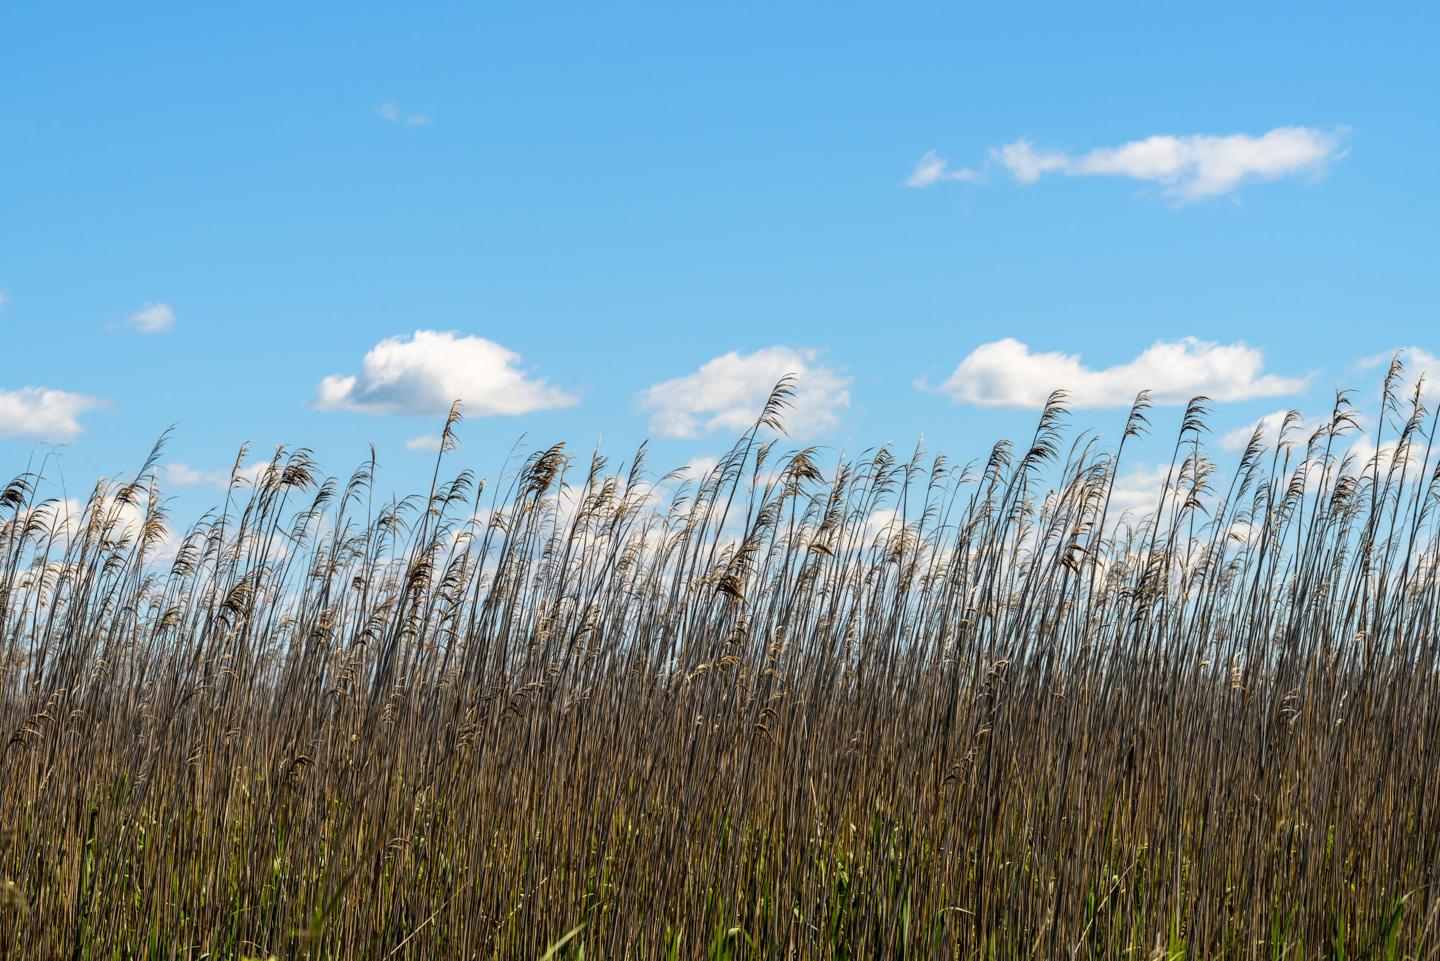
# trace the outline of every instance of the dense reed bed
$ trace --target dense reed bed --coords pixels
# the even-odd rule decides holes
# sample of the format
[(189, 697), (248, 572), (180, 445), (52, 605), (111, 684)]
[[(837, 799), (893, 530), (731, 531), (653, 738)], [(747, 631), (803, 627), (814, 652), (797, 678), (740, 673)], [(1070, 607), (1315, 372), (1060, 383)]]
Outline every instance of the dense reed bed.
[(550, 448), (517, 458), (498, 483), (447, 474), (459, 414), (449, 421), (432, 491), (405, 501), (377, 499), (373, 459), (344, 483), (322, 478), (305, 450), (284, 451), (250, 484), (239, 471), (224, 504), (187, 531), (171, 534), (152, 459), (129, 481), (101, 483), (83, 504), (40, 500), (38, 477), (22, 474), (0, 493), (0, 646), (5, 748), (0, 767), (0, 942), (9, 956), (56, 958), (1428, 958), (1440, 953), (1440, 699), (1434, 426), (1416, 397), (1396, 398), (1397, 366), (1362, 455), (1347, 396), (1313, 434), (1288, 421), (1279, 444), (1255, 441), (1221, 476), (1206, 449), (1203, 398), (1185, 411), (1168, 476), (1149, 513), (1120, 517), (1112, 495), (1123, 450), (1148, 428), (1143, 395), (1112, 445), (1065, 438), (1063, 396), (1053, 397), (1032, 440), (966, 466), (884, 447), (855, 456), (768, 444), (789, 394), (783, 382), (752, 431), (705, 477), (663, 477)]

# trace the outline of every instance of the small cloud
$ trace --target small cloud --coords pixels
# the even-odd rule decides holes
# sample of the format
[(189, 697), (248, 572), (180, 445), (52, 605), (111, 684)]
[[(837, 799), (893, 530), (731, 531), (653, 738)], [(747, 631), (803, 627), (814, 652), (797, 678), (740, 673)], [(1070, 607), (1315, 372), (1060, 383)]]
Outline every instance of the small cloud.
[(170, 483), (175, 486), (209, 486), (223, 490), (228, 486), (231, 475), (228, 470), (197, 470), (181, 462), (173, 462), (164, 466), (164, 471)]
[(271, 467), (272, 461), (266, 460), (243, 466), (232, 474), (232, 469), (201, 470), (193, 468), (182, 462), (174, 462), (164, 465), (163, 469), (170, 484), (178, 487), (189, 486), (208, 486), (221, 491), (228, 489), (233, 477), (241, 486), (254, 486), (258, 480), (262, 478)]
[(108, 407), (107, 402), (88, 395), (39, 387), (25, 387), (15, 390), (0, 390), (0, 437), (33, 436), (55, 441), (68, 441), (78, 437), (85, 429), (78, 419), (83, 413)]
[(1071, 408), (1098, 408), (1128, 406), (1142, 388), (1151, 391), (1150, 400), (1157, 404), (1182, 404), (1202, 394), (1219, 403), (1296, 393), (1305, 390), (1308, 378), (1290, 378), (1261, 373), (1264, 358), (1260, 351), (1241, 342), (1225, 345), (1188, 337), (1174, 342), (1158, 341), (1128, 363), (1097, 370), (1081, 365), (1080, 356), (1054, 352), (1032, 353), (1028, 346), (1010, 337), (983, 345), (971, 352), (939, 388), (955, 402), (985, 407), (1041, 409), (1053, 390), (1065, 389)]
[(1113, 147), (1099, 148), (1075, 157), (1062, 152), (1036, 149), (1030, 141), (1021, 139), (990, 151), (991, 159), (1010, 170), (1020, 183), (1031, 183), (1050, 171), (1072, 176), (1118, 176), (1166, 185), (1164, 193), (1180, 204), (1229, 193), (1245, 183), (1267, 181), (1307, 174), (1320, 177), (1330, 162), (1341, 159), (1345, 153), (1339, 149), (1344, 128), (1329, 132), (1314, 128), (1293, 126), (1276, 128), (1258, 137), (1241, 134), (1225, 136), (1188, 135), (1184, 136), (1159, 135)]
[(1357, 366), (1363, 370), (1383, 368), (1387, 371), (1391, 361), (1397, 358), (1402, 366), (1395, 388), (1396, 396), (1403, 401), (1408, 401), (1413, 395), (1417, 385), (1423, 384), (1423, 397), (1433, 398), (1440, 379), (1440, 357), (1422, 348), (1412, 346), (1362, 359)]
[(1010, 170), (1017, 180), (1023, 183), (1032, 183), (1044, 173), (1054, 170), (1065, 170), (1071, 161), (1064, 154), (1046, 151), (1037, 151), (1029, 141), (1022, 138), (1014, 143), (991, 150), (991, 158)]
[(425, 126), (431, 123), (429, 117), (423, 112), (417, 114), (403, 115), (396, 100), (392, 98), (378, 105), (375, 109), (375, 115), (388, 122), (400, 124), (404, 126)]
[(164, 302), (158, 302), (153, 304), (146, 302), (142, 309), (131, 315), (130, 320), (137, 330), (146, 334), (166, 332), (172, 328), (175, 321), (175, 316), (172, 308)]
[(1297, 439), (1303, 442), (1328, 421), (1316, 418), (1305, 418), (1290, 410), (1278, 410), (1263, 416), (1246, 425), (1227, 432), (1219, 438), (1218, 445), (1222, 450), (1234, 453), (1244, 451), (1258, 429), (1263, 443), (1272, 448), (1279, 441), (1281, 428), (1289, 418), (1290, 427), (1286, 434), (1292, 440)]
[(442, 444), (442, 439), (440, 435), (430, 434), (415, 437), (405, 440), (405, 448), (410, 451), (417, 451), (436, 452), (440, 451)]
[(359, 374), (328, 376), (320, 384), (310, 406), (320, 411), (356, 411), (374, 414), (404, 414), (420, 416), (445, 416), (456, 399), (463, 401), (467, 416), (518, 415), (540, 410), (567, 407), (580, 402), (578, 397), (527, 374), (519, 365), (521, 356), (496, 343), (476, 336), (460, 336), (455, 332), (418, 330), (411, 336), (385, 339), (364, 356)]
[(704, 456), (694, 458), (681, 467), (671, 473), (681, 482), (701, 481), (710, 475), (719, 465), (719, 459), (714, 456)]
[(1125, 475), (1116, 478), (1110, 496), (1113, 516), (1126, 511), (1137, 511), (1143, 513), (1155, 510), (1161, 500), (1171, 468), (1166, 464), (1154, 465), (1133, 464)]
[(819, 350), (772, 346), (744, 356), (736, 350), (710, 360), (691, 374), (652, 386), (638, 395), (641, 410), (653, 411), (648, 428), (661, 438), (694, 438), (717, 431), (742, 432), (752, 427), (776, 383), (787, 374), (796, 375), (795, 392), (781, 418), (787, 433), (796, 438), (817, 435), (837, 425), (841, 411), (850, 405), (848, 386), (853, 379), (832, 368), (818, 364)]
[[(274, 462), (270, 460), (263, 460), (242, 467), (238, 470), (237, 475), (239, 482), (254, 487), (269, 472)], [(224, 483), (227, 487), (231, 478), (227, 471)]]
[(907, 187), (924, 188), (943, 180), (971, 181), (980, 178), (980, 173), (967, 167), (953, 172), (948, 170), (948, 160), (938, 157), (936, 150), (931, 150), (922, 157), (906, 182)]

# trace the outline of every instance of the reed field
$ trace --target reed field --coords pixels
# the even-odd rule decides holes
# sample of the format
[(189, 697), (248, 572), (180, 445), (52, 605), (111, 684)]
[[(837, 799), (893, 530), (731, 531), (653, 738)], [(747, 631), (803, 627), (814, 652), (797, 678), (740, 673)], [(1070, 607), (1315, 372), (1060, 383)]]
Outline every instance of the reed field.
[[(792, 386), (782, 380), (753, 428), (707, 474), (661, 474), (638, 455), (620, 464), (560, 446), (520, 453), (489, 483), (454, 467), (459, 408), (447, 422), (432, 489), (404, 500), (381, 497), (373, 455), (349, 479), (328, 479), (305, 449), (282, 450), (253, 478), (239, 467), (223, 502), (186, 530), (168, 516), (156, 460), (73, 501), (50, 497), (46, 456), (0, 491), (0, 953), (11, 958), (1020, 959), (1426, 959), (1440, 956), (1440, 450), (1419, 392), (1401, 396), (1399, 363), (1364, 421), (1343, 392), (1322, 425), (1301, 430), (1298, 415), (1233, 458), (1212, 453), (1204, 398), (1161, 418), (1142, 395), (1101, 439), (1075, 432), (1056, 393), (1032, 436), (964, 464), (916, 449), (793, 449), (779, 434)], [(1140, 442), (1165, 448), (1169, 472), (1146, 510), (1120, 511), (1115, 481)]]

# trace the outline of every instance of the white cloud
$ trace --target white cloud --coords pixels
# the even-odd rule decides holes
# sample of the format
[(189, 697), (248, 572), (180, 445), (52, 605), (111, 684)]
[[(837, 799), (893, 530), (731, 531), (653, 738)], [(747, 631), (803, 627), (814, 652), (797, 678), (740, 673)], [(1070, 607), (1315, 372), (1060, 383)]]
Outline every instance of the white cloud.
[[(1259, 418), (1247, 425), (1229, 431), (1220, 437), (1217, 445), (1223, 450), (1238, 454), (1246, 448), (1258, 428), (1261, 432), (1262, 442), (1272, 449), (1279, 440), (1279, 431), (1290, 410), (1278, 410)], [(1303, 446), (1316, 431), (1327, 423), (1327, 419), (1313, 418), (1302, 418), (1294, 421), (1287, 435), (1290, 440)]]
[(405, 448), (410, 451), (438, 452), (442, 445), (442, 437), (437, 434), (430, 434), (415, 437), (405, 440)]
[(775, 384), (786, 374), (796, 374), (795, 393), (782, 417), (786, 432), (797, 438), (823, 433), (838, 423), (840, 411), (850, 405), (848, 386), (852, 379), (833, 368), (818, 364), (819, 350), (772, 346), (744, 356), (735, 350), (711, 360), (689, 375), (654, 385), (637, 396), (642, 410), (653, 411), (649, 429), (657, 436), (667, 438), (697, 438), (704, 432), (748, 430), (754, 423)]
[(1353, 457), (1352, 471), (1368, 474), (1377, 467), (1382, 475), (1398, 469), (1400, 475), (1412, 481), (1420, 478), (1427, 448), (1422, 439), (1418, 445), (1410, 444), (1402, 451), (1397, 440), (1393, 438), (1386, 440), (1377, 447), (1371, 435), (1363, 434), (1356, 437), (1347, 448), (1347, 455)]
[[(67, 546), (83, 533), (91, 523), (101, 523), (106, 540), (133, 539), (139, 537), (144, 530), (149, 505), (149, 491), (143, 482), (132, 492), (133, 498), (123, 503), (116, 499), (116, 486), (104, 493), (99, 501), (84, 501), (74, 498), (57, 499), (45, 513), (49, 518), (48, 529), (53, 532), (61, 543)], [(180, 539), (175, 531), (166, 526), (163, 535), (151, 543), (148, 558), (152, 562), (173, 557), (179, 547)]]
[[(262, 460), (241, 467), (238, 472), (238, 479), (241, 485), (255, 486), (266, 476), (275, 461), (269, 460)], [(226, 470), (220, 487), (228, 487), (231, 480), (231, 472)]]
[(1261, 373), (1263, 358), (1260, 351), (1241, 342), (1225, 345), (1188, 337), (1174, 342), (1158, 341), (1129, 362), (1096, 371), (1081, 364), (1080, 356), (1054, 352), (1032, 353), (1026, 345), (1010, 337), (980, 346), (965, 358), (939, 389), (954, 400), (979, 406), (1041, 409), (1052, 391), (1062, 389), (1068, 392), (1068, 405), (1074, 409), (1130, 406), (1139, 390), (1149, 389), (1153, 404), (1182, 404), (1199, 394), (1221, 403), (1304, 391), (1307, 380)]
[(401, 124), (405, 126), (420, 126), (430, 124), (430, 119), (423, 112), (418, 114), (403, 115), (396, 100), (392, 98), (378, 105), (375, 110), (376, 115), (388, 122)]
[(1413, 346), (1362, 359), (1358, 365), (1362, 370), (1381, 368), (1383, 372), (1388, 372), (1389, 365), (1397, 354), (1404, 368), (1395, 388), (1398, 398), (1405, 403), (1413, 396), (1416, 385), (1423, 379), (1423, 395), (1429, 400), (1434, 398), (1437, 387), (1440, 383), (1440, 357), (1422, 348)]
[(164, 465), (163, 469), (170, 483), (176, 486), (197, 486), (206, 485), (224, 490), (230, 479), (230, 472), (225, 470), (202, 470), (193, 468), (182, 462), (174, 462)]
[(1142, 513), (1153, 512), (1159, 503), (1171, 468), (1166, 464), (1151, 465), (1135, 464), (1130, 466), (1125, 474), (1115, 479), (1110, 496), (1112, 520), (1125, 511), (1136, 511)]
[(1246, 182), (1265, 181), (1305, 174), (1320, 176), (1330, 161), (1341, 159), (1340, 131), (1328, 132), (1313, 128), (1294, 126), (1276, 128), (1259, 137), (1237, 134), (1226, 136), (1153, 136), (1114, 147), (1099, 148), (1074, 158), (1062, 152), (1039, 150), (1024, 138), (991, 151), (991, 159), (1008, 168), (1021, 183), (1033, 182), (1046, 172), (1057, 171), (1072, 176), (1118, 176), (1164, 184), (1165, 194), (1183, 203), (1228, 193)]
[(1220, 449), (1230, 452), (1240, 452), (1246, 448), (1258, 428), (1261, 432), (1263, 439), (1268, 443), (1278, 438), (1278, 431), (1288, 414), (1289, 410), (1278, 410), (1257, 419), (1248, 424), (1229, 431), (1220, 437), (1218, 444)]
[(165, 332), (171, 329), (176, 319), (173, 310), (167, 303), (159, 302), (153, 304), (146, 302), (142, 309), (131, 315), (130, 322), (142, 333), (158, 333)]
[[(208, 486), (221, 491), (228, 489), (232, 479), (232, 470), (228, 468), (211, 470), (195, 469), (182, 462), (173, 462), (163, 466), (163, 470), (170, 484), (177, 486)], [(270, 468), (272, 461), (264, 460), (241, 467), (238, 473), (238, 480), (242, 486), (254, 486)]]
[(579, 398), (540, 379), (531, 379), (519, 365), (521, 356), (486, 338), (419, 329), (410, 337), (394, 337), (384, 340), (366, 354), (358, 375), (332, 375), (322, 380), (311, 406), (324, 412), (345, 410), (379, 414), (395, 413), (426, 416), (445, 416), (454, 400), (462, 400), (469, 416), (512, 415), (575, 405)]
[(931, 150), (923, 156), (906, 182), (907, 186), (918, 188), (926, 187), (942, 180), (958, 180), (963, 181), (979, 179), (980, 175), (977, 171), (967, 168), (954, 171), (948, 170), (948, 160), (938, 157), (936, 151)]
[(86, 412), (107, 407), (106, 402), (88, 395), (39, 387), (25, 387), (15, 390), (0, 390), (0, 437), (34, 436), (57, 441), (71, 440), (83, 433), (84, 428), (77, 418)]
[(1065, 170), (1071, 161), (1062, 153), (1035, 150), (1029, 141), (1022, 138), (1011, 144), (991, 150), (991, 158), (1009, 169), (1016, 178), (1024, 183), (1031, 183), (1038, 179), (1041, 174), (1053, 170)]
[(672, 472), (678, 482), (699, 482), (708, 477), (719, 465), (719, 459), (714, 456), (704, 456), (694, 458), (681, 467)]

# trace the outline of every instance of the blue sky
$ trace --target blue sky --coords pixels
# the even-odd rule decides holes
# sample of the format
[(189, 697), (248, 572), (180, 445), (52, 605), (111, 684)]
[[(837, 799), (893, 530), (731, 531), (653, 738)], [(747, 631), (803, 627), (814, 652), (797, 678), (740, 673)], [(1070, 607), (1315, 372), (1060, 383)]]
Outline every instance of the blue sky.
[[(1115, 435), (1136, 386), (1156, 387), (1164, 401), (1210, 393), (1216, 440), (1278, 409), (1322, 413), (1340, 384), (1371, 400), (1380, 371), (1361, 362), (1403, 348), (1423, 367), (1437, 344), (1440, 75), (1432, 62), (1440, 15), (1436, 4), (1023, 5), (622, 4), (6, 6), (0, 18), (0, 474), (17, 474), (45, 443), (60, 443), (69, 487), (137, 468), (155, 437), (176, 423), (162, 479), (185, 505), (205, 506), (240, 444), (310, 446), (328, 470), (344, 475), (376, 444), (387, 485), (406, 492), (427, 482), (446, 396), (463, 394), (468, 414), (456, 463), (492, 477), (517, 438), (626, 456), (647, 436), (661, 469), (716, 454), (730, 443), (776, 369), (801, 372), (793, 441), (857, 449), (893, 440), (980, 458), (995, 438), (1028, 434), (1039, 397), (1055, 386), (1076, 392), (1075, 424)], [(1151, 418), (1168, 441), (1181, 408), (1168, 405)]]

